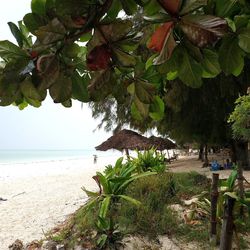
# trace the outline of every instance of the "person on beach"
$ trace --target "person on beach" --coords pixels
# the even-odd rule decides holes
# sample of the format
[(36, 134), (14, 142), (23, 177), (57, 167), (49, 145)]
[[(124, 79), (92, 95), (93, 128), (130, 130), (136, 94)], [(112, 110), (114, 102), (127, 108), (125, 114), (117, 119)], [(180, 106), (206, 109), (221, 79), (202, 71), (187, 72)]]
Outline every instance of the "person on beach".
[(98, 163), (97, 162), (97, 155), (93, 155), (94, 157), (94, 164)]

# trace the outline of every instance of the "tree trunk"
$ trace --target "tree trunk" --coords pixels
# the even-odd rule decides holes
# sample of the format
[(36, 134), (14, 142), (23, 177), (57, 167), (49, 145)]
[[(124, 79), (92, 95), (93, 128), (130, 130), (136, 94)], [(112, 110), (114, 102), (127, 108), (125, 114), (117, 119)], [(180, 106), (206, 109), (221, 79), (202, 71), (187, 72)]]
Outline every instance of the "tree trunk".
[(234, 225), (233, 220), (233, 209), (235, 201), (236, 200), (228, 196), (224, 210), (223, 222), (221, 232), (220, 246), (220, 250), (231, 250), (232, 248), (232, 242)]
[(233, 141), (232, 150), (233, 148), (232, 161), (235, 162), (241, 162), (242, 164), (242, 168), (246, 170), (249, 169), (250, 169), (249, 162), (249, 156), (248, 147), (248, 143), (243, 141), (235, 141), (237, 140)]
[(202, 144), (200, 144), (199, 151), (199, 155), (198, 159), (202, 161), (203, 161), (203, 157), (204, 145)]
[(209, 163), (208, 158), (208, 147), (206, 143), (205, 145), (205, 149), (204, 156), (205, 166), (207, 167)]
[[(239, 189), (239, 197), (242, 199), (244, 199), (244, 182), (243, 171), (241, 162), (238, 162), (238, 174), (237, 178)], [(240, 215), (242, 219), (244, 216), (244, 208), (242, 205), (240, 208)]]
[(219, 174), (213, 173), (212, 179), (211, 196), (211, 221), (210, 236), (210, 240), (212, 244), (212, 245), (216, 245), (217, 237), (217, 232), (216, 228), (217, 224), (217, 206), (218, 194), (219, 196), (218, 190)]

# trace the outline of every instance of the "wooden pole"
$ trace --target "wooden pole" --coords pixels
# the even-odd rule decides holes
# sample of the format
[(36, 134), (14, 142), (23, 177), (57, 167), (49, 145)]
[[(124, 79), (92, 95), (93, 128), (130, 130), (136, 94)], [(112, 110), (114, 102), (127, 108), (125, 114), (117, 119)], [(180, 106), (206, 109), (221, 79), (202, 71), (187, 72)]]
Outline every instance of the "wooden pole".
[(233, 218), (233, 210), (235, 201), (236, 200), (228, 196), (228, 198), (225, 205), (224, 211), (223, 222), (221, 232), (220, 246), (220, 250), (231, 250), (232, 248), (232, 242), (234, 225)]
[(217, 208), (218, 194), (219, 196), (218, 190), (219, 174), (215, 173), (213, 173), (212, 178), (211, 196), (211, 220), (210, 237), (210, 242), (214, 245), (216, 245), (217, 237), (217, 232), (216, 228), (217, 224)]
[[(238, 170), (237, 168), (238, 174), (237, 178), (239, 190), (239, 197), (242, 199), (244, 199), (244, 181), (243, 172), (242, 163), (240, 160), (238, 163)], [(242, 205), (240, 208), (240, 215), (242, 219), (244, 216), (244, 208)]]

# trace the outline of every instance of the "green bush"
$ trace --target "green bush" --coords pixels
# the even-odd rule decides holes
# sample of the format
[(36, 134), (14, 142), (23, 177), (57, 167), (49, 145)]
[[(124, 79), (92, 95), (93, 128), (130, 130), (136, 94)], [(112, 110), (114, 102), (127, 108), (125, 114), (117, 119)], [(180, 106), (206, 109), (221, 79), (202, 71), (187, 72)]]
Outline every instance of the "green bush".
[(165, 155), (157, 152), (155, 149), (152, 149), (142, 152), (137, 151), (137, 157), (135, 158), (130, 159), (130, 163), (136, 166), (137, 171), (140, 172), (144, 172), (151, 171), (159, 173), (164, 173), (166, 169), (165, 159)]

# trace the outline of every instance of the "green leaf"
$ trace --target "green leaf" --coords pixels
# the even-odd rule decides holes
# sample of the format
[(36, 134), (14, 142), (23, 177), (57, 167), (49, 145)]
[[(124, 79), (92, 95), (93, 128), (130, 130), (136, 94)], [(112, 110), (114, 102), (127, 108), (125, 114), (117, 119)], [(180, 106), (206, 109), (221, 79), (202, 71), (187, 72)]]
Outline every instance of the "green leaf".
[(105, 218), (107, 214), (109, 207), (111, 199), (111, 196), (106, 196), (108, 197), (105, 197), (101, 203), (100, 212), (99, 210), (99, 215), (101, 218)]
[(204, 57), (201, 63), (203, 68), (203, 72), (202, 76), (204, 77), (208, 77), (209, 78), (217, 76), (221, 71), (221, 70), (219, 62), (219, 58), (217, 53), (211, 50), (205, 49), (203, 51), (203, 55)]
[(155, 14), (159, 13), (159, 12), (161, 9), (161, 7), (157, 1), (153, 0), (149, 0), (147, 4), (144, 7), (144, 11), (146, 15), (151, 16)]
[(32, 82), (30, 78), (26, 78), (22, 83), (21, 81), (20, 87), (21, 91), (25, 98), (31, 99), (33, 100), (42, 101), (43, 99), (40, 94), (38, 90), (35, 87)]
[(93, 33), (89, 32), (84, 34), (80, 37), (79, 41), (82, 42), (87, 42), (92, 38), (92, 34)]
[(36, 13), (41, 15), (45, 15), (46, 11), (45, 10), (46, 0), (32, 0), (31, 3), (31, 9), (33, 13)]
[(89, 96), (88, 92), (87, 87), (89, 83), (90, 79), (88, 75), (85, 75), (81, 77), (76, 71), (71, 78), (72, 80), (72, 96), (78, 100), (82, 102), (88, 102), (89, 100)]
[(227, 180), (227, 188), (228, 186), (229, 190), (232, 190), (234, 186), (235, 182), (237, 178), (238, 173), (237, 170), (233, 170)]
[(33, 106), (34, 107), (39, 108), (41, 106), (41, 102), (37, 100), (31, 99), (26, 97), (25, 99), (28, 103), (29, 104)]
[(99, 178), (100, 183), (103, 188), (104, 195), (105, 193), (106, 195), (110, 193), (111, 189), (110, 191), (110, 187), (107, 179), (102, 173), (98, 172), (96, 174)]
[(63, 52), (63, 53), (66, 57), (73, 58), (77, 57), (80, 52), (81, 52), (81, 48), (78, 44), (74, 43), (73, 44), (65, 45), (62, 52)]
[(158, 96), (154, 96), (153, 102), (150, 106), (149, 112), (149, 116), (154, 120), (158, 121), (162, 119), (164, 116), (165, 105), (161, 98)]
[(56, 18), (55, 18), (52, 20), (45, 26), (40, 27), (35, 33), (40, 43), (44, 45), (50, 44), (59, 40), (62, 40), (64, 37), (66, 33), (66, 30), (62, 23)]
[(96, 244), (97, 242), (97, 244), (100, 248), (101, 250), (103, 248), (106, 243), (107, 239), (108, 239), (108, 235), (106, 234), (102, 234), (97, 240)]
[(171, 72), (171, 71), (167, 73), (167, 75), (166, 79), (170, 81), (175, 80), (178, 76), (178, 71)]
[(223, 195), (226, 196), (228, 196), (236, 200), (239, 200), (239, 198), (236, 194), (235, 192), (227, 192)]
[(120, 0), (123, 8), (126, 14), (129, 15), (133, 15), (137, 10), (137, 4), (133, 1), (135, 0)]
[(131, 113), (132, 117), (136, 120), (141, 121), (143, 120), (143, 118), (136, 106), (137, 105), (133, 102), (131, 106)]
[(114, 48), (113, 51), (113, 58), (116, 63), (121, 66), (126, 67), (131, 67), (135, 65), (136, 63), (136, 59), (131, 55), (117, 48)]
[(23, 45), (23, 35), (21, 31), (19, 29), (14, 23), (10, 22), (8, 22), (8, 25), (11, 31), (11, 32), (15, 38), (20, 48), (21, 47), (22, 49)]
[(57, 79), (59, 77), (60, 71), (60, 67), (58, 59), (56, 56), (52, 55), (48, 54), (50, 55), (45, 55), (39, 58), (39, 59), (37, 62), (37, 67), (39, 67), (40, 71), (39, 73), (42, 79), (42, 81), (39, 86), (39, 89), (46, 89), (50, 87)]
[(237, 11), (238, 5), (238, 0), (219, 0), (221, 1), (216, 1), (216, 5), (215, 12), (217, 16), (223, 17), (230, 16), (236, 9)]
[(100, 196), (99, 192), (93, 192), (88, 190), (84, 187), (80, 188), (86, 193), (88, 197), (94, 198), (95, 197), (99, 197)]
[(72, 100), (70, 99), (68, 100), (67, 100), (61, 103), (64, 107), (68, 108), (72, 107)]
[(131, 197), (124, 195), (117, 195), (118, 197), (123, 199), (137, 206), (140, 206), (141, 204), (141, 202)]
[(155, 87), (154, 85), (141, 80), (137, 80), (135, 83), (135, 93), (139, 100), (144, 103), (146, 104), (150, 104), (153, 98), (153, 95), (155, 91)]
[(53, 83), (49, 89), (50, 96), (51, 96), (55, 103), (61, 103), (66, 101), (69, 99), (70, 99), (72, 91), (72, 82), (70, 78), (66, 76), (61, 73), (54, 83)]
[(192, 58), (187, 52), (185, 48), (183, 48), (182, 51), (182, 59), (180, 64), (178, 73), (179, 77), (183, 82), (185, 84), (190, 87), (195, 88), (199, 88), (202, 84), (202, 78), (201, 80), (202, 73), (202, 69), (201, 65)]
[(244, 65), (244, 53), (239, 46), (237, 37), (227, 37), (223, 39), (222, 44), (219, 50), (219, 60), (222, 71), (223, 70), (226, 75), (232, 74), (235, 76), (239, 76), (243, 69)]
[(16, 99), (19, 93), (18, 92), (18, 85), (17, 83), (13, 83), (5, 82), (7, 81), (1, 79), (0, 84), (0, 106), (7, 106), (13, 103)]
[(182, 6), (182, 7), (179, 13), (180, 15), (184, 15), (193, 11), (203, 6), (206, 6), (207, 4), (207, 0), (186, 0)]
[(113, 78), (112, 73), (110, 70), (105, 70), (107, 71), (99, 71), (94, 73), (89, 83), (88, 90), (89, 96), (91, 100), (97, 101), (103, 99), (111, 93), (112, 93), (113, 88), (116, 83), (115, 79)]
[(47, 24), (47, 20), (43, 17), (35, 13), (29, 13), (24, 16), (23, 21), (25, 25), (30, 32), (34, 34), (37, 29), (38, 31), (39, 27), (45, 26)]
[(100, 28), (104, 34), (106, 39), (113, 42), (120, 40), (126, 36), (131, 30), (133, 25), (133, 23), (129, 20), (116, 19), (115, 21), (109, 24), (101, 25)]
[(245, 29), (241, 29), (238, 36), (239, 40), (239, 44), (240, 48), (244, 50), (245, 52), (250, 53), (250, 28), (243, 28)]
[(107, 13), (107, 18), (108, 16), (109, 20), (114, 20), (118, 15), (118, 14), (122, 8), (121, 3), (120, 1), (112, 1), (112, 4)]
[(1, 57), (7, 61), (11, 60), (9, 59), (24, 57), (24, 58), (28, 58), (29, 56), (26, 52), (14, 44), (6, 40), (2, 41), (0, 41), (0, 57)]
[(136, 95), (134, 98), (134, 103), (141, 116), (145, 118), (148, 116), (149, 110), (149, 104), (146, 104), (140, 101), (140, 100)]

